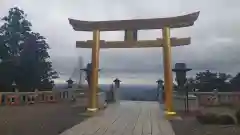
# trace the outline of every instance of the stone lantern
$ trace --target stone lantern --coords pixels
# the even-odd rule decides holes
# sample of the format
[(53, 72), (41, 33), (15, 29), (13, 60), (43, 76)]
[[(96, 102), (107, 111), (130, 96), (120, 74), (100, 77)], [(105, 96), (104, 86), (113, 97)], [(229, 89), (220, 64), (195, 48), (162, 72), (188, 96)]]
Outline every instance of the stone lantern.
[(70, 78), (66, 81), (68, 84), (68, 88), (72, 88), (73, 87), (73, 83), (74, 81)]
[(160, 79), (159, 79), (156, 81), (157, 85), (157, 100), (160, 100), (161, 103), (164, 99), (164, 95), (163, 84), (164, 81)]
[(186, 75), (187, 72), (193, 70), (189, 68), (187, 68), (185, 63), (176, 63), (175, 66), (174, 70), (173, 68), (172, 71), (176, 73), (176, 81), (178, 85), (178, 89), (183, 90), (184, 88), (184, 86), (187, 80)]
[(156, 81), (156, 82), (158, 86), (158, 88), (159, 88), (163, 87), (163, 83), (164, 81), (160, 79)]
[[(87, 68), (81, 69), (79, 69), (85, 71), (86, 75), (86, 80), (88, 84), (89, 90), (91, 85), (91, 81), (92, 67), (92, 63), (88, 63), (86, 67)], [(100, 69), (97, 70), (100, 71)]]
[(121, 80), (120, 81), (117, 77), (113, 82), (114, 82), (116, 88), (120, 88), (120, 84)]
[(188, 101), (189, 96), (188, 94), (188, 90), (189, 89), (185, 88), (185, 84), (187, 80), (186, 75), (187, 72), (193, 70), (189, 68), (188, 69), (185, 63), (176, 63), (175, 66), (174, 70), (173, 68), (172, 71), (176, 73), (176, 81), (178, 85), (177, 88), (177, 94), (181, 94), (179, 96), (180, 98), (180, 96), (185, 94), (186, 95), (182, 97), (184, 101), (185, 111), (186, 111), (190, 110), (187, 108), (189, 108)]

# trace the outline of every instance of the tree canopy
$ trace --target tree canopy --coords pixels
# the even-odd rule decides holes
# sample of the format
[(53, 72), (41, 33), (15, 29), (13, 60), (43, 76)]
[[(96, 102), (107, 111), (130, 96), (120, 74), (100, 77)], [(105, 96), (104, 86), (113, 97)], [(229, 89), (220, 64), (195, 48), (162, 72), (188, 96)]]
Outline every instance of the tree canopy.
[(240, 73), (233, 77), (229, 74), (224, 73), (220, 73), (212, 72), (208, 70), (205, 70), (207, 71), (197, 73), (195, 77), (189, 78), (188, 79), (186, 83), (186, 85), (189, 89), (191, 91), (195, 89), (197, 89), (202, 92), (210, 92), (214, 90), (214, 89), (218, 89), (218, 91), (223, 92), (239, 91), (240, 85)]
[(53, 70), (51, 60), (50, 62), (50, 57), (47, 51), (50, 48), (44, 37), (39, 34), (41, 33), (33, 32), (31, 28), (32, 24), (26, 18), (27, 16), (24, 11), (16, 7), (10, 9), (7, 16), (2, 17), (3, 24), (0, 28), (0, 58), (2, 61), (0, 65), (0, 91), (12, 91), (12, 83), (15, 82), (20, 91), (32, 91), (37, 88), (38, 90), (45, 89), (51, 89), (54, 83), (53, 79), (58, 77), (57, 72)]

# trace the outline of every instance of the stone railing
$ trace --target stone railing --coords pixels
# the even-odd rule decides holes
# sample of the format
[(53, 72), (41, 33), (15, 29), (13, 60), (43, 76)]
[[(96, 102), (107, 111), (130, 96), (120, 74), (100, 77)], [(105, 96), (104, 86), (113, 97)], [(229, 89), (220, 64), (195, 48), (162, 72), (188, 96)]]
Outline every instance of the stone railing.
[(0, 92), (0, 105), (21, 105), (30, 104), (41, 103), (45, 103), (65, 101), (70, 101), (75, 99), (76, 95), (75, 91), (79, 91), (75, 89), (59, 89), (57, 90), (50, 91), (46, 91), (40, 90), (42, 91), (28, 92), (17, 92), (19, 91), (13, 92)]
[(114, 85), (113, 87), (109, 87), (111, 88), (107, 91), (106, 92), (106, 100), (108, 103), (112, 103), (119, 102), (120, 98), (119, 92), (119, 88), (116, 88)]
[(188, 97), (187, 99), (186, 95), (178, 93), (175, 91), (173, 91), (173, 107), (175, 111), (195, 111), (199, 109), (199, 104), (197, 96), (194, 95), (190, 93), (188, 96)]
[(98, 98), (98, 105), (99, 109), (105, 108), (107, 106), (106, 97), (106, 92), (100, 92), (97, 94)]
[[(87, 107), (89, 103), (89, 99), (88, 90), (86, 89), (82, 90), (84, 89), (78, 89), (74, 91), (73, 96), (74, 94), (75, 106), (80, 106)], [(99, 92), (97, 93), (98, 105), (99, 109), (105, 108), (107, 104), (106, 103), (106, 92)]]
[(188, 94), (192, 94), (196, 96), (198, 100), (199, 105), (240, 105), (240, 92), (191, 92)]
[[(45, 91), (25, 92), (0, 92), (0, 105), (25, 105), (29, 104), (46, 103), (64, 102), (67, 101), (74, 101), (74, 104), (77, 106), (87, 107), (88, 103), (89, 96), (88, 95), (88, 90), (86, 89), (59, 89), (57, 90), (49, 91)], [(97, 94), (98, 98), (98, 105), (100, 109), (106, 107), (106, 92), (100, 92)]]
[[(186, 96), (174, 95), (173, 100), (173, 106), (176, 111), (182, 111), (187, 110), (186, 102), (187, 100)], [(188, 110), (190, 111), (194, 111), (199, 109), (199, 104), (197, 99), (196, 96), (192, 95), (189, 95), (188, 100)]]
[(0, 105), (19, 105), (30, 104), (46, 102), (55, 102), (61, 99), (58, 92), (50, 91), (37, 91), (35, 92), (0, 92)]
[[(75, 95), (76, 95), (75, 100), (75, 106), (78, 106), (87, 107), (89, 103), (89, 98), (88, 94), (81, 91), (77, 91)], [(106, 103), (106, 93), (104, 92), (100, 92), (97, 94), (98, 104), (98, 108), (100, 109), (105, 108), (107, 104)]]

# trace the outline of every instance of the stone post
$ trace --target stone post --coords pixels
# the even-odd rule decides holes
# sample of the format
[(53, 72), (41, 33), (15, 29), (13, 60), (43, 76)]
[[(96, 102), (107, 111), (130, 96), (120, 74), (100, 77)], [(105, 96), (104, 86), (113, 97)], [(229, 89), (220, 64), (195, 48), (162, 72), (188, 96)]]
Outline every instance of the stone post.
[(213, 99), (213, 104), (216, 105), (218, 105), (219, 104), (218, 91), (219, 90), (215, 89), (213, 91), (213, 97), (212, 101)]
[(119, 103), (120, 99), (119, 90), (120, 86), (120, 82), (122, 82), (117, 78), (112, 82), (114, 82), (113, 91), (114, 89), (113, 93), (114, 91), (114, 96), (116, 104), (117, 103)]
[(157, 101), (160, 101), (158, 102), (163, 103), (163, 80), (160, 79), (156, 81), (157, 85)]

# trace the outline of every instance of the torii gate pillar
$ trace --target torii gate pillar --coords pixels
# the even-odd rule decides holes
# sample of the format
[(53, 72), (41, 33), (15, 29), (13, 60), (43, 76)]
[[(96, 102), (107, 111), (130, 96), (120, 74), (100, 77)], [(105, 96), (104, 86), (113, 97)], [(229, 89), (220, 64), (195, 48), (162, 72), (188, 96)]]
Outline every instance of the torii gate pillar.
[(90, 87), (89, 100), (90, 105), (87, 109), (89, 110), (87, 111), (97, 111), (98, 109), (97, 103), (98, 99), (97, 100), (98, 86), (98, 79), (99, 63), (99, 59), (100, 43), (100, 30), (94, 30), (93, 33), (93, 37), (94, 45), (92, 47), (92, 71), (91, 80), (92, 82)]
[(166, 86), (163, 88), (167, 90), (165, 92), (166, 98), (165, 97), (166, 101), (165, 102), (166, 106), (166, 113), (172, 115), (176, 113), (172, 111), (173, 107), (172, 106), (172, 100), (173, 82), (172, 74), (171, 53), (171, 46), (170, 33), (170, 29), (169, 27), (165, 27), (162, 29), (163, 45), (163, 56), (164, 74), (164, 85)]

